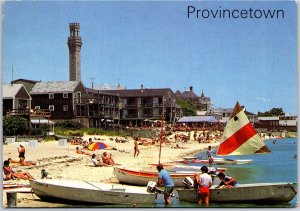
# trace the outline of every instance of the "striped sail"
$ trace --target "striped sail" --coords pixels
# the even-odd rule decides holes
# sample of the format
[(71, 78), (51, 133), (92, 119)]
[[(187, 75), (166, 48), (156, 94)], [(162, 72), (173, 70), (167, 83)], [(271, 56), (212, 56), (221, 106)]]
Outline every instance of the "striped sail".
[(240, 106), (238, 102), (237, 102), (233, 111), (225, 127), (222, 140), (224, 140), (220, 145), (218, 149), (217, 155), (241, 155), (250, 154), (263, 153), (267, 153), (271, 152), (258, 135), (252, 125), (249, 121), (244, 111)]

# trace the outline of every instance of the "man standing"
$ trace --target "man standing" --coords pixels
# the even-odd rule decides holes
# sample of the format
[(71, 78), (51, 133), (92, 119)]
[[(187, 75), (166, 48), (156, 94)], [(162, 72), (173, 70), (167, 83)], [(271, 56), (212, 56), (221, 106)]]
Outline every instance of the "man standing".
[(134, 157), (138, 157), (138, 156), (140, 152), (138, 148), (138, 145), (139, 141), (138, 143), (139, 138), (137, 137), (136, 136), (134, 143)]
[(171, 194), (172, 194), (174, 187), (174, 182), (170, 176), (170, 174), (164, 169), (162, 164), (159, 164), (157, 167), (158, 173), (159, 171), (158, 178), (158, 184), (160, 184), (164, 185), (165, 188), (164, 193), (164, 198), (166, 206), (171, 204), (170, 195)]
[(212, 157), (213, 152), (210, 145), (209, 147), (208, 145), (207, 155), (208, 163), (211, 164), (213, 163), (213, 155)]
[(198, 203), (199, 205), (202, 204), (203, 198), (207, 207), (209, 204), (210, 191), (209, 189), (212, 185), (212, 180), (211, 176), (206, 173), (208, 173), (208, 169), (207, 166), (202, 166), (201, 169), (202, 174), (201, 175), (197, 174), (195, 176), (196, 181), (198, 185), (199, 190), (198, 193)]

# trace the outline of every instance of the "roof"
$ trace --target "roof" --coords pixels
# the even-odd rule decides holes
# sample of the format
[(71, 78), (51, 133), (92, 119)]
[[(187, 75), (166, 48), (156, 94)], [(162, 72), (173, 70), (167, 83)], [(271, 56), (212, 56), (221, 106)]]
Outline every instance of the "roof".
[(80, 83), (82, 83), (79, 81), (55, 81), (51, 82), (37, 82), (32, 89), (30, 93), (33, 94), (51, 93), (66, 92), (73, 92), (79, 84)]
[(151, 89), (146, 88), (144, 89), (137, 89), (119, 90), (105, 90), (109, 93), (112, 93), (119, 94), (120, 97), (142, 97), (159, 96), (163, 96), (167, 94), (167, 92), (172, 92), (173, 94), (173, 91), (169, 88)]
[(279, 117), (273, 117), (275, 116), (271, 117), (258, 117), (258, 120), (266, 121), (279, 120)]
[(4, 98), (14, 98), (15, 96), (23, 86), (22, 84), (6, 84), (8, 85), (3, 85), (2, 90), (3, 99)]
[(178, 120), (179, 123), (197, 122), (217, 122), (217, 121), (214, 116), (185, 116)]
[(32, 80), (26, 79), (16, 79), (18, 80), (14, 80), (10, 83), (23, 82), (30, 83), (34, 84), (38, 82), (41, 82), (39, 81)]
[(180, 97), (183, 98), (196, 98), (200, 97), (198, 96), (192, 91), (185, 91), (181, 93)]
[(86, 88), (85, 90), (87, 91), (85, 92), (97, 94), (108, 95), (118, 96), (118, 94), (117, 93), (113, 93), (109, 91), (96, 89)]

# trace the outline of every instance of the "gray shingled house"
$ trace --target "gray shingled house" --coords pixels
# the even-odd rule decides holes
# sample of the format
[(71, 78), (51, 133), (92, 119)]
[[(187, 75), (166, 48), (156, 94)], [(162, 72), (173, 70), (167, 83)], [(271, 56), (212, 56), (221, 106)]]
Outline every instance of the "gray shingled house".
[(2, 86), (3, 104), (3, 116), (7, 115), (10, 111), (12, 113), (15, 111), (20, 110), (25, 110), (30, 108), (31, 104), (31, 98), (30, 94), (26, 91), (25, 87), (21, 84), (8, 84)]

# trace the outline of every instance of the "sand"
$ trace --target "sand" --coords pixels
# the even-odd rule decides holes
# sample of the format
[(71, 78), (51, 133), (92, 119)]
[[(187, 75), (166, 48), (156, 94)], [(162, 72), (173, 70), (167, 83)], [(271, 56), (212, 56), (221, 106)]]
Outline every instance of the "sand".
[[(19, 142), (3, 145), (3, 160), (10, 158), (14, 160), (18, 160), (18, 153), (17, 148), (21, 143), (26, 147), (25, 161), (34, 161), (38, 163), (34, 166), (20, 166), (12, 164), (14, 170), (28, 171), (35, 178), (41, 178), (41, 170), (45, 169), (50, 175), (54, 179), (83, 180), (90, 182), (98, 182), (117, 183), (118, 181), (113, 172), (113, 167), (95, 167), (88, 155), (76, 154), (75, 149), (78, 145), (73, 145), (69, 142), (64, 146), (60, 146), (58, 141), (51, 141), (47, 142), (41, 141), (34, 147), (30, 147), (28, 142)], [(82, 139), (87, 140), (91, 137), (94, 142), (96, 137), (109, 146), (115, 147), (118, 150), (108, 150), (86, 151), (100, 155), (105, 151), (112, 154), (114, 161), (119, 164), (135, 170), (151, 170), (156, 171), (155, 167), (148, 164), (153, 163), (158, 163), (159, 151), (159, 144), (147, 146), (139, 145), (140, 155), (135, 159), (133, 155), (134, 141), (131, 137), (127, 143), (117, 143), (114, 141), (116, 137), (101, 136), (91, 136), (85, 135)], [(193, 141), (188, 141), (187, 143), (177, 142), (180, 146), (186, 147), (184, 149), (174, 149), (175, 141), (174, 136), (168, 138), (172, 143), (162, 144), (161, 159), (161, 163), (180, 160), (185, 156), (194, 156), (198, 151), (206, 150), (209, 145), (213, 146), (217, 146), (219, 142), (207, 143), (200, 143)], [(41, 202), (38, 197), (33, 194), (18, 194), (18, 207), (56, 207), (57, 204)], [(6, 207), (6, 194), (3, 194), (3, 207)], [(19, 183), (29, 183), (24, 180)]]

